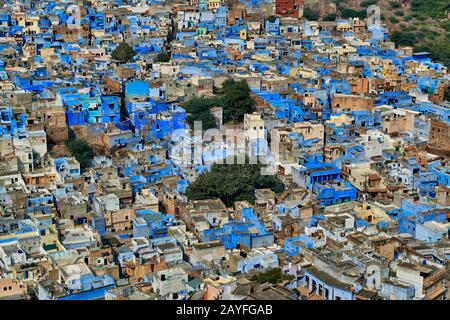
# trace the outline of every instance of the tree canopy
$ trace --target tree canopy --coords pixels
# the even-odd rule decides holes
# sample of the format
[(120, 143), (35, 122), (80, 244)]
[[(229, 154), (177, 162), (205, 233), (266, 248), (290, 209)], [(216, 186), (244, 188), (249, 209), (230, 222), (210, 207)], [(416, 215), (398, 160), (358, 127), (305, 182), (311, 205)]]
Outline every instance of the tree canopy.
[(414, 46), (417, 40), (416, 35), (412, 33), (408, 33), (396, 31), (394, 31), (391, 35), (391, 37), (392, 41), (399, 45), (406, 46)]
[(335, 21), (337, 17), (335, 13), (329, 13), (331, 14), (327, 14), (323, 19), (325, 21)]
[(202, 128), (205, 130), (216, 127), (216, 122), (214, 117), (209, 110), (213, 107), (220, 106), (223, 110), (223, 118), (224, 122), (238, 122), (242, 121), (245, 114), (253, 112), (255, 109), (256, 103), (249, 93), (251, 92), (250, 88), (245, 80), (237, 81), (228, 78), (222, 85), (222, 89), (218, 96), (210, 98), (199, 97), (195, 97), (186, 102), (184, 106), (185, 110), (189, 114), (187, 118), (188, 123), (192, 127), (195, 121), (203, 121)]
[(218, 99), (210, 98), (209, 99), (202, 97), (194, 97), (187, 102), (184, 106), (185, 109), (188, 114), (187, 119), (188, 124), (193, 128), (194, 122), (197, 121), (202, 121), (202, 129), (205, 130), (216, 127), (216, 120), (210, 111), (211, 108), (215, 106), (220, 105), (220, 101)]
[(271, 15), (265, 19), (271, 23), (275, 22), (276, 21), (276, 17), (277, 16)]
[(349, 9), (351, 8), (346, 8), (341, 10), (341, 17), (345, 19), (354, 18), (358, 18), (363, 19), (367, 16), (367, 12), (366, 9), (359, 10)]
[(255, 197), (254, 189), (270, 188), (274, 192), (279, 193), (284, 190), (284, 184), (275, 176), (265, 175), (261, 175), (261, 170), (262, 164), (213, 164), (211, 171), (200, 175), (193, 183), (187, 187), (186, 194), (190, 200), (195, 200), (215, 198), (219, 198), (228, 206), (232, 206), (235, 201), (241, 201), (246, 200), (254, 204)]
[(222, 85), (222, 92), (220, 97), (222, 101), (223, 113), (225, 122), (238, 122), (242, 121), (245, 114), (253, 112), (255, 109), (256, 103), (249, 93), (251, 92), (250, 88), (245, 80), (237, 81), (230, 78), (225, 81)]
[(268, 282), (272, 284), (276, 284), (281, 282), (285, 280), (291, 280), (295, 277), (291, 275), (287, 275), (282, 272), (281, 268), (273, 268), (252, 277), (251, 280), (256, 281), (257, 281), (262, 284)]
[(82, 139), (70, 139), (65, 142), (65, 144), (79, 163), (80, 163), (80, 167), (84, 169), (85, 168), (89, 167), (94, 154), (93, 150), (91, 146), (86, 140)]
[(319, 11), (314, 10), (308, 7), (305, 7), (304, 9), (303, 16), (309, 21), (317, 21), (319, 18)]
[(158, 53), (156, 58), (157, 62), (169, 62), (170, 60), (170, 56), (167, 52), (161, 51), (163, 52)]
[(117, 60), (121, 63), (125, 63), (131, 61), (132, 59), (136, 54), (136, 53), (132, 47), (126, 43), (123, 42), (118, 45), (113, 51), (111, 55), (113, 59)]

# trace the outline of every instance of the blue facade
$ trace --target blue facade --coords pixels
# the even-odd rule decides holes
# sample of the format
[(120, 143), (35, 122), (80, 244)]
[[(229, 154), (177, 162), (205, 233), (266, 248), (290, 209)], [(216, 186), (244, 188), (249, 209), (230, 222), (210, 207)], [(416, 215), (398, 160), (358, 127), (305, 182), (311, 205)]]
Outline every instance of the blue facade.
[[(331, 281), (327, 278), (321, 277), (319, 276), (320, 272), (314, 271), (311, 269), (306, 269), (303, 281), (309, 289), (313, 291), (317, 295), (321, 296), (324, 300), (355, 300), (352, 290), (349, 285), (344, 284), (339, 281)], [(337, 283), (341, 283), (338, 286)]]
[(428, 169), (433, 173), (436, 175), (438, 184), (443, 186), (450, 187), (450, 167), (447, 163), (444, 167), (438, 160), (437, 162), (433, 162), (428, 165)]
[(286, 239), (284, 242), (284, 249), (287, 255), (290, 256), (294, 256), (299, 254), (302, 250), (302, 249), (307, 248), (311, 249), (314, 248), (314, 243), (312, 239), (303, 233), (302, 235), (301, 235), (297, 237)]
[(254, 248), (270, 246), (274, 244), (274, 235), (266, 230), (262, 222), (258, 220), (255, 214), (251, 208), (244, 208), (242, 211), (242, 221), (231, 221), (227, 223), (220, 228), (205, 230), (202, 233), (202, 237), (203, 241), (207, 241), (220, 240), (224, 243), (225, 249), (236, 249), (237, 247)]
[(159, 238), (168, 236), (168, 226), (173, 225), (175, 221), (174, 217), (169, 214), (164, 214), (148, 210), (140, 209), (142, 210), (136, 210), (137, 219), (136, 217), (133, 221), (133, 237)]

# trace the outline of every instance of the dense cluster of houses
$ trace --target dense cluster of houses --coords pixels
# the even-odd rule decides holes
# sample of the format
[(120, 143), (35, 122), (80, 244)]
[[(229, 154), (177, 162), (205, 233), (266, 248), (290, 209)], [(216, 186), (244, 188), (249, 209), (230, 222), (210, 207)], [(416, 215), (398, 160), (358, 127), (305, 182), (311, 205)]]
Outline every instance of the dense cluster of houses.
[[(302, 17), (304, 1), (276, 0), (195, 0), (185, 1), (143, 0), (76, 0), (31, 2), (6, 0), (0, 18), (0, 299), (113, 300), (155, 299), (174, 300), (252, 299), (323, 300), (431, 300), (448, 298), (450, 185), (450, 104), (446, 99), (449, 81), (447, 67), (431, 60), (427, 52), (414, 53), (410, 47), (396, 48), (383, 24), (367, 24), (365, 20), (308, 21)], [(175, 132), (190, 131), (184, 104), (193, 97), (214, 97), (228, 78), (247, 81), (257, 109), (238, 124), (225, 123), (221, 106), (212, 109), (220, 135), (231, 129), (241, 129), (246, 142), (270, 141), (273, 148), (266, 166), (284, 183), (285, 191), (277, 194), (270, 189), (254, 189), (255, 202), (237, 201), (229, 208), (219, 199), (190, 200), (185, 189), (200, 175), (211, 170), (211, 160), (222, 160), (230, 153), (224, 143), (191, 139), (190, 144), (200, 143), (205, 151), (195, 163), (181, 161), (173, 151)], [(85, 139), (92, 147), (95, 153), (90, 165), (84, 168), (64, 143), (69, 139)], [(124, 64), (112, 58), (112, 52), (124, 41), (136, 51), (134, 57)], [(259, 275), (276, 271), (284, 275), (278, 283), (261, 282)], [(157, 60), (161, 51), (170, 54), (168, 63)]]

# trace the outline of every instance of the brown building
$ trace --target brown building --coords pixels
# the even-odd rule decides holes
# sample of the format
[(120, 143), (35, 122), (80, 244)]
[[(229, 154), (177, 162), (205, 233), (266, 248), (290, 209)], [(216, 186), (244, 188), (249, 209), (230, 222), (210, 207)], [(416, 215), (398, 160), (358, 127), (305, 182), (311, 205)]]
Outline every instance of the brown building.
[(118, 211), (112, 212), (105, 212), (104, 214), (105, 220), (105, 224), (106, 228), (110, 228), (111, 232), (122, 232), (127, 231), (132, 229), (132, 219), (134, 218), (134, 214), (133, 209), (125, 208)]
[(333, 112), (357, 111), (358, 110), (367, 110), (372, 112), (373, 108), (373, 99), (369, 97), (366, 97), (362, 95), (335, 94), (332, 97), (332, 102), (331, 107)]
[(450, 156), (450, 125), (444, 121), (432, 120), (430, 126), (430, 130), (428, 143), (428, 147), (430, 152), (448, 157)]
[(179, 217), (185, 222), (188, 229), (198, 236), (203, 230), (219, 227), (228, 222), (228, 212), (226, 207), (220, 199), (207, 199), (203, 200), (196, 200), (180, 204), (179, 209)]
[(301, 9), (303, 6), (304, 1), (302, 0), (276, 0), (275, 3), (275, 13), (278, 15), (293, 17), (299, 17), (299, 13)]
[(24, 285), (23, 284), (8, 278), (3, 278), (1, 279), (0, 280), (0, 300), (24, 300), (27, 298), (26, 289)]
[(350, 92), (353, 94), (365, 94), (369, 92), (370, 82), (369, 84), (369, 79), (366, 77), (360, 76), (360, 77), (353, 79), (350, 82), (351, 87)]
[(56, 172), (43, 170), (35, 170), (37, 171), (23, 174), (23, 179), (26, 185), (29, 186), (43, 186), (47, 188), (51, 188), (52, 186), (56, 185)]
[(63, 108), (52, 108), (51, 110), (47, 110), (44, 115), (45, 123), (45, 130), (47, 134), (47, 140), (49, 144), (63, 144), (68, 138), (68, 127), (66, 121), (66, 117), (65, 112)]
[(228, 25), (234, 25), (240, 21), (240, 20), (244, 20), (245, 14), (245, 6), (241, 3), (237, 2), (239, 3), (232, 4), (234, 5), (229, 9), (229, 11), (227, 19)]

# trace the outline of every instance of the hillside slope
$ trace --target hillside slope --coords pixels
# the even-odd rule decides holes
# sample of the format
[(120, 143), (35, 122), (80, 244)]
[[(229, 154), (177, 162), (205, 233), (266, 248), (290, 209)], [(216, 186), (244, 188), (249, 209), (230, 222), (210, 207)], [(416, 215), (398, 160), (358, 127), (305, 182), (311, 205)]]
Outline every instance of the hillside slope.
[[(333, 0), (328, 2), (334, 2), (337, 9), (336, 15), (328, 13), (319, 18), (326, 20), (334, 20), (335, 16), (343, 18), (358, 17), (362, 18), (366, 17), (366, 10), (371, 5), (378, 5), (381, 10), (382, 20), (388, 25), (392, 40), (399, 45), (409, 46), (413, 46), (416, 51), (427, 51), (432, 54), (432, 58), (450, 67), (450, 0)], [(312, 6), (306, 9), (305, 16), (319, 16), (319, 12)]]

